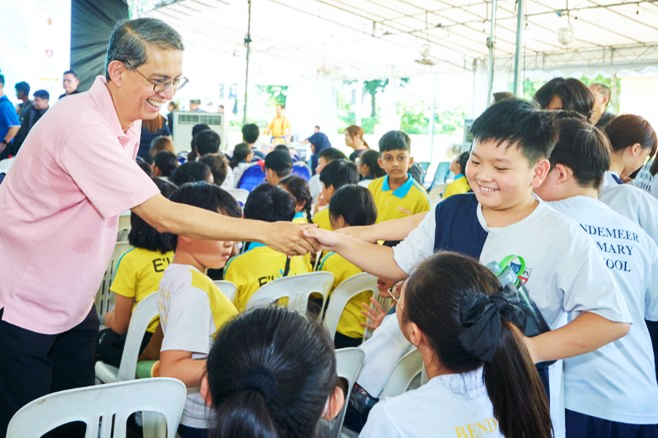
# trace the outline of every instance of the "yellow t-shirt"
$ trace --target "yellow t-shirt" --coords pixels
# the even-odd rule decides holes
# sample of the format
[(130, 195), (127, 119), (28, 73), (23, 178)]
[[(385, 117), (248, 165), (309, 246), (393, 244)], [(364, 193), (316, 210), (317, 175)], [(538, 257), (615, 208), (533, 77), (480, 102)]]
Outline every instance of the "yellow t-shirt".
[[(347, 304), (341, 316), (337, 325), (337, 331), (343, 335), (353, 338), (363, 338), (365, 328), (360, 325), (366, 322), (366, 318), (361, 312), (363, 303), (368, 303), (370, 294), (364, 292), (351, 299)], [(335, 275), (332, 291), (343, 281), (363, 271), (340, 255), (334, 252), (329, 252), (321, 261), (317, 270), (331, 272)]]
[[(134, 311), (135, 307), (140, 301), (153, 292), (157, 291), (164, 272), (170, 263), (174, 255), (173, 250), (164, 254), (158, 251), (152, 251), (141, 248), (130, 248), (121, 255), (118, 261), (115, 273), (110, 288), (112, 292), (117, 294), (134, 300), (132, 311)], [(147, 331), (153, 333), (157, 327), (160, 319), (156, 317), (148, 324)]]
[[(251, 296), (262, 286), (273, 280), (283, 277), (286, 264), (287, 256), (283, 253), (278, 252), (258, 242), (250, 242), (247, 250), (243, 253), (230, 259), (224, 269), (224, 279), (233, 282), (237, 287), (234, 303), (239, 312), (243, 312)], [(304, 256), (296, 256), (290, 258), (289, 276), (310, 272), (311, 268), (304, 260)]]
[(285, 116), (277, 116), (272, 119), (269, 125), (269, 131), (272, 138), (272, 144), (285, 144), (286, 142), (285, 137), (289, 131), (290, 127), (289, 119)]
[(292, 222), (295, 223), (301, 224), (305, 224), (309, 223), (308, 220), (307, 216), (305, 211), (299, 211), (301, 212), (296, 212), (293, 218)]
[(319, 228), (328, 230), (332, 230), (331, 222), (330, 221), (329, 208), (327, 207), (322, 210), (318, 211), (313, 217), (313, 223), (317, 224)]
[(372, 194), (377, 208), (377, 223), (401, 218), (430, 210), (430, 206), (429, 197), (425, 189), (408, 174), (407, 181), (395, 190), (390, 189), (388, 175), (375, 179), (368, 187)]
[(465, 193), (470, 190), (470, 186), (468, 181), (466, 177), (462, 174), (456, 176), (454, 180), (449, 184), (446, 187), (442, 195), (442, 199), (445, 199), (452, 195)]

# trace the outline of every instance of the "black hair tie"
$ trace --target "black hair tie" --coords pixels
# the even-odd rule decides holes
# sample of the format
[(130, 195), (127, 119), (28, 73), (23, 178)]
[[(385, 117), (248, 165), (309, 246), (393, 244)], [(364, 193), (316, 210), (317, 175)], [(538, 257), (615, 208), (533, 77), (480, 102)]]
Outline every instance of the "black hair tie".
[(277, 383), (276, 378), (270, 370), (261, 366), (248, 368), (243, 374), (240, 384), (238, 387), (239, 390), (253, 390), (259, 392), (263, 397), (266, 403), (269, 403), (277, 394)]
[(492, 362), (502, 331), (501, 315), (506, 315), (512, 305), (504, 296), (499, 293), (488, 296), (482, 293), (463, 299), (460, 308), (460, 313), (462, 325), (467, 328), (458, 337), (461, 344), (467, 352), (486, 362)]

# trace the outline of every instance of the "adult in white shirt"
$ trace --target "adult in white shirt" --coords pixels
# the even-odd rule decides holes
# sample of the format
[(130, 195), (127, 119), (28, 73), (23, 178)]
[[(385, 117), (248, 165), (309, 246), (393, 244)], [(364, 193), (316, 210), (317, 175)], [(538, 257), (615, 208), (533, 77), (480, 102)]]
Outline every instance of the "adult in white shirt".
[(371, 437), (479, 436), (484, 437), (551, 437), (552, 428), (547, 399), (541, 382), (523, 342), (521, 333), (508, 319), (515, 306), (497, 292), (502, 288), (494, 274), (471, 258), (448, 252), (439, 252), (421, 263), (401, 289), (392, 291), (392, 297), (398, 301), (397, 312), (400, 328), (409, 341), (420, 350), (429, 380), (424, 386), (396, 397), (383, 399), (374, 407), (360, 436)]

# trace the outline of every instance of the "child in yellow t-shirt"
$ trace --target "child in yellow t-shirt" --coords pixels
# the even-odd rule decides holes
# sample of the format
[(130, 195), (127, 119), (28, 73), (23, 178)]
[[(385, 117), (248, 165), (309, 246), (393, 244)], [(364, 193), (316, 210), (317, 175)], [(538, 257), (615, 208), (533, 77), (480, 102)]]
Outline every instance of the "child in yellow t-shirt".
[(465, 176), (465, 170), (470, 154), (469, 152), (464, 152), (451, 162), (450, 169), (455, 176), (453, 181), (446, 186), (441, 199), (445, 199), (453, 195), (469, 192), (470, 188), (469, 182)]
[[(355, 163), (345, 159), (338, 159), (332, 161), (323, 168), (320, 174), (321, 187), (321, 195), (325, 202), (329, 203), (334, 193), (343, 186), (347, 184), (357, 184), (359, 179), (358, 169)], [(328, 207), (316, 213), (313, 218), (313, 222), (317, 224), (321, 228), (331, 230), (331, 222)]]
[[(234, 283), (237, 287), (234, 303), (239, 311), (244, 311), (251, 296), (263, 285), (278, 278), (311, 272), (310, 265), (305, 261), (303, 256), (289, 257), (258, 242), (247, 242), (243, 253), (232, 258), (227, 264), (224, 271), (224, 278)], [(268, 222), (285, 221), (292, 221), (295, 211), (295, 201), (292, 195), (280, 187), (267, 184), (261, 184), (250, 193), (244, 206), (244, 217)]]
[(408, 171), (413, 161), (410, 155), (410, 137), (402, 131), (388, 131), (379, 141), (380, 156), (379, 163), (387, 175), (376, 179), (368, 185), (368, 189), (372, 192), (378, 212), (377, 223), (401, 218), (430, 210), (429, 196), (423, 186), (413, 179)]
[(311, 214), (312, 202), (312, 198), (310, 192), (308, 183), (301, 177), (294, 175), (289, 175), (281, 180), (278, 184), (295, 198), (295, 214), (293, 218), (293, 223), (298, 223), (302, 224), (313, 223)]
[[(333, 229), (338, 229), (350, 226), (360, 226), (373, 224), (377, 216), (376, 208), (371, 193), (364, 187), (354, 184), (349, 184), (340, 188), (333, 194), (329, 206), (329, 212)], [(334, 339), (335, 348), (353, 347), (358, 345), (362, 342), (366, 317), (363, 313), (363, 305), (368, 303), (368, 293), (362, 293), (351, 299), (346, 306), (337, 325), (337, 332)], [(341, 282), (363, 271), (340, 255), (334, 252), (329, 252), (321, 261), (318, 270), (332, 272), (335, 278), (332, 290), (336, 288)]]

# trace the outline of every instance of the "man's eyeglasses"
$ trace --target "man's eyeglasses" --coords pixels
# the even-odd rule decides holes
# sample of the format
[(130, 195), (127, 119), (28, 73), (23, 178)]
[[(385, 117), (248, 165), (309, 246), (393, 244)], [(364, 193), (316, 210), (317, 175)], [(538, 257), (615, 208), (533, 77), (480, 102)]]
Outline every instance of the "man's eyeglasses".
[(172, 80), (170, 79), (151, 79), (146, 76), (136, 69), (132, 70), (136, 72), (141, 76), (152, 84), (153, 84), (153, 89), (155, 93), (162, 93), (166, 91), (171, 87), (173, 87), (175, 91), (182, 89), (189, 81), (185, 76), (181, 76)]
[(402, 287), (404, 283), (404, 280), (401, 280), (388, 289), (388, 292), (395, 303), (400, 306), (400, 308), (404, 309), (404, 308), (400, 302), (400, 299)]

